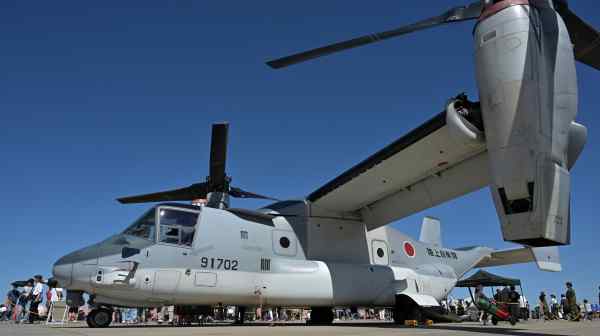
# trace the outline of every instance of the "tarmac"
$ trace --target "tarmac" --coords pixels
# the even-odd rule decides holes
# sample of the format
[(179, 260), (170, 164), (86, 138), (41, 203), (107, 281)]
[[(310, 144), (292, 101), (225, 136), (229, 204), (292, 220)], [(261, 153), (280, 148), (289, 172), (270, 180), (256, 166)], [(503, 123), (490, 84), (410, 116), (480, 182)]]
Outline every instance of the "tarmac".
[(225, 324), (215, 325), (184, 327), (176, 327), (160, 325), (131, 326), (119, 325), (103, 329), (90, 329), (85, 324), (77, 323), (65, 327), (38, 325), (28, 325), (0, 324), (0, 336), (76, 336), (80, 335), (87, 336), (142, 336), (183, 335), (187, 336), (218, 335), (246, 335), (250, 336), (291, 335), (317, 335), (324, 336), (347, 335), (444, 335), (507, 335), (522, 336), (561, 335), (600, 335), (600, 321), (571, 322), (567, 321), (550, 321), (544, 322), (532, 320), (511, 326), (507, 323), (502, 323), (497, 326), (483, 326), (478, 323), (470, 322), (447, 324), (437, 324), (427, 327), (410, 327), (398, 326), (391, 323), (369, 322), (338, 322), (328, 326), (309, 326), (298, 323), (290, 323), (266, 324), (252, 323), (241, 326), (237, 326)]

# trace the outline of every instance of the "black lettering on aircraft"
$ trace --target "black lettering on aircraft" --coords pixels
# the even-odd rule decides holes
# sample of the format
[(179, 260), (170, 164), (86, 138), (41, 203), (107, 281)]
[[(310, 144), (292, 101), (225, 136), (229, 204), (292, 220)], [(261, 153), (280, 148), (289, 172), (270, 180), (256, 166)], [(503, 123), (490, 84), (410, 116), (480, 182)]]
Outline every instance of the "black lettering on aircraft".
[(439, 258), (458, 259), (456, 252), (453, 252), (445, 250), (440, 250), (436, 249), (426, 248), (426, 251), (428, 255), (433, 257), (434, 256)]
[(238, 260), (227, 259), (223, 258), (214, 258), (202, 257), (200, 266), (203, 268), (218, 269), (231, 270), (238, 271)]

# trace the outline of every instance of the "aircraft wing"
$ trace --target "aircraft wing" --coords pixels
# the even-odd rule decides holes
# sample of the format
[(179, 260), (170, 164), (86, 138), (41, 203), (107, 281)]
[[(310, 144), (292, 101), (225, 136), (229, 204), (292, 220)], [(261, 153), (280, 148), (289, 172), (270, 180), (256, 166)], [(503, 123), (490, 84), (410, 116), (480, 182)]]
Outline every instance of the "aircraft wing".
[(560, 262), (558, 247), (553, 246), (547, 247), (531, 248), (527, 247), (515, 249), (498, 251), (492, 252), (490, 256), (479, 262), (475, 267), (487, 267), (509, 265), (522, 263), (535, 262), (540, 270), (557, 272), (562, 270)]
[(485, 144), (470, 144), (462, 143), (453, 137), (446, 122), (446, 112), (442, 112), (415, 129), (329, 182), (312, 193), (307, 198), (314, 207), (360, 216), (370, 230), (479, 189), (488, 185), (490, 179)]

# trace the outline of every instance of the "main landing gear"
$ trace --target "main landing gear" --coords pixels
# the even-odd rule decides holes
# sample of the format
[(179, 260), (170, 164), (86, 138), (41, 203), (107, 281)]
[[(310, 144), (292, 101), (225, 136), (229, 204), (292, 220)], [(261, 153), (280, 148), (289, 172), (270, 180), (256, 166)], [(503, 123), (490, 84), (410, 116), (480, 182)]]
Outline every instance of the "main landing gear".
[(394, 323), (399, 324), (404, 324), (406, 320), (411, 320), (422, 321), (422, 314), (421, 309), (413, 300), (408, 297), (404, 295), (397, 295), (393, 313), (394, 319)]
[(91, 328), (105, 328), (109, 326), (112, 321), (113, 311), (107, 308), (98, 308), (90, 311), (86, 319), (87, 324)]
[(311, 307), (311, 317), (307, 324), (318, 325), (322, 325), (329, 324), (333, 323), (334, 315), (331, 307)]
[(242, 306), (241, 306), (239, 307), (238, 308), (237, 315), (234, 323), (237, 324), (244, 324), (245, 320), (246, 307)]

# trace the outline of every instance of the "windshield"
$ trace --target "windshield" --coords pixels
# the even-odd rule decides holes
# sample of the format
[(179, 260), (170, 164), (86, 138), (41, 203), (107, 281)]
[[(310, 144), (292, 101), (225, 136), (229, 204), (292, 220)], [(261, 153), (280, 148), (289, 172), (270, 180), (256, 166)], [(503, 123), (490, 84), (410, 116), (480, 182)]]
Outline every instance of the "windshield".
[(155, 239), (156, 226), (155, 213), (155, 209), (153, 208), (147, 212), (142, 216), (128, 228), (122, 233), (154, 241)]
[(159, 242), (186, 246), (191, 248), (195, 231), (195, 227), (199, 214), (195, 212), (164, 208), (160, 208), (160, 225)]

